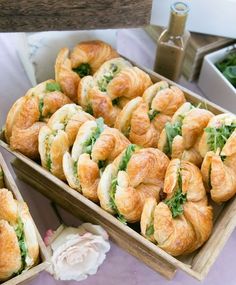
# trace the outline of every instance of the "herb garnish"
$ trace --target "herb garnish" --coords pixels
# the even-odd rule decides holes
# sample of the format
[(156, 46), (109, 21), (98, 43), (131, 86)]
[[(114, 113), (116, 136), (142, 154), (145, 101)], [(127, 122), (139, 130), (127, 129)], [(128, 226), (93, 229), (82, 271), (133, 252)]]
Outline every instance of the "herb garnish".
[(85, 111), (91, 115), (93, 115), (93, 109), (91, 104), (90, 103), (86, 106), (86, 110)]
[(148, 115), (151, 122), (156, 116), (157, 115), (161, 112), (153, 109), (151, 109), (150, 111), (149, 109)]
[(147, 227), (145, 234), (149, 237), (153, 235), (154, 233), (154, 226), (155, 225), (151, 224)]
[(205, 128), (205, 132), (207, 133), (207, 143), (209, 147), (210, 150), (216, 152), (218, 148), (219, 148), (221, 151), (224, 146), (226, 142), (236, 128), (236, 124), (232, 123), (231, 125), (222, 125), (221, 127), (217, 128), (213, 127), (209, 127)]
[(163, 150), (165, 154), (170, 155), (171, 155), (172, 151), (172, 144), (174, 139), (177, 135), (181, 135), (182, 131), (182, 121), (180, 120), (181, 121), (176, 121), (176, 122), (172, 124), (169, 122), (166, 123), (165, 128), (167, 139), (165, 147), (164, 145), (164, 150)]
[(97, 83), (98, 86), (100, 91), (105, 92), (107, 91), (107, 87), (110, 82), (118, 72), (119, 70), (117, 65), (113, 64), (111, 64), (110, 69), (107, 73), (103, 75), (103, 76)]
[(92, 70), (91, 69), (90, 65), (87, 63), (83, 63), (81, 64), (77, 67), (72, 70), (77, 73), (80, 77), (81, 78), (85, 77), (86, 76), (91, 75)]
[(22, 218), (18, 218), (18, 222), (16, 227), (15, 228), (15, 232), (17, 237), (20, 250), (21, 254), (21, 257), (22, 265), (19, 271), (15, 273), (17, 275), (21, 273), (25, 268), (27, 264), (26, 263), (27, 252), (27, 247), (25, 242), (24, 229), (24, 225), (21, 219)]
[(46, 91), (48, 92), (61, 91), (61, 87), (60, 87), (59, 83), (55, 82), (49, 82), (51, 83), (46, 83)]
[(87, 154), (91, 155), (92, 151), (92, 149), (96, 141), (103, 131), (104, 129), (104, 122), (103, 118), (98, 118), (96, 121), (97, 126), (93, 131), (90, 136), (83, 144), (83, 153), (87, 153)]
[[(117, 178), (112, 179), (111, 188), (109, 192), (110, 200), (110, 204), (112, 209), (115, 213), (117, 215), (117, 219), (121, 221), (122, 223), (126, 224), (127, 221), (126, 220), (123, 215), (120, 214), (118, 209), (115, 203), (115, 198), (116, 188), (118, 184), (117, 179)], [(121, 159), (120, 164), (119, 162), (118, 172), (121, 171), (125, 171), (127, 167), (129, 161), (132, 155), (135, 151), (137, 147), (136, 145), (132, 144), (130, 144), (126, 149), (125, 153), (124, 154)]]
[(178, 174), (178, 187), (173, 196), (169, 199), (165, 200), (165, 202), (170, 209), (172, 213), (172, 217), (175, 218), (178, 216), (183, 214), (183, 206), (182, 206), (187, 200), (187, 195), (182, 193), (182, 179), (180, 171)]
[(42, 113), (43, 111), (44, 104), (44, 100), (45, 99), (41, 98), (39, 100), (39, 112), (40, 114), (39, 121), (43, 121), (44, 118)]

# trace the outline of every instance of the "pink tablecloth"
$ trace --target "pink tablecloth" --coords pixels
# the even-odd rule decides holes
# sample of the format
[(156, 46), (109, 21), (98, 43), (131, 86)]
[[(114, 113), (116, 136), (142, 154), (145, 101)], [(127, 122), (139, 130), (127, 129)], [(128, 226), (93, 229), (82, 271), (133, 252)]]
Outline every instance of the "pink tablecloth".
[[(173, 281), (167, 281), (158, 274), (112, 243), (112, 246), (103, 265), (99, 268), (98, 273), (81, 282), (81, 284), (88, 285), (112, 284), (115, 285), (125, 284), (134, 285), (150, 284), (169, 285), (194, 285), (200, 283), (179, 270)], [(20, 63), (16, 53), (16, 43), (14, 38), (14, 34), (0, 34), (0, 60), (1, 64), (0, 77), (1, 86), (0, 101), (0, 127), (4, 124), (5, 118), (9, 108), (16, 99), (24, 94), (26, 90), (31, 86)], [(150, 39), (142, 30), (121, 30), (118, 35), (118, 47), (120, 52), (130, 58), (148, 67), (152, 66), (155, 48), (155, 44)], [(234, 274), (236, 259), (236, 230), (231, 237), (209, 273), (208, 277), (200, 284), (209, 285), (236, 285), (236, 278)], [(39, 230), (43, 236), (47, 228), (55, 229), (59, 224), (56, 217), (50, 206), (49, 201), (40, 194), (24, 183), (16, 178), (16, 182), (24, 198), (28, 204)], [(35, 285), (50, 284), (75, 284), (78, 282), (62, 282), (54, 280), (48, 273), (44, 272), (29, 284)], [(78, 225), (79, 221), (62, 210), (60, 210), (63, 217), (66, 222), (71, 225)], [(198, 92), (198, 88), (194, 84), (190, 84), (181, 79), (181, 83)], [(9, 165), (13, 157), (0, 148)]]

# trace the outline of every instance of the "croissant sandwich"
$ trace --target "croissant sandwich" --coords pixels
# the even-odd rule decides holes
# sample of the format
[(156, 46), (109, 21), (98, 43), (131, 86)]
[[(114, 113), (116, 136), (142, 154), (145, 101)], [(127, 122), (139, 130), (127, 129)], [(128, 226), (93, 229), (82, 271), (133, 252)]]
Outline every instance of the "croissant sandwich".
[(211, 198), (218, 203), (227, 201), (235, 195), (236, 191), (236, 116), (229, 114), (221, 114), (212, 118), (205, 129), (199, 143), (199, 151), (204, 158), (201, 168), (203, 179), (208, 190), (210, 190)]
[(80, 192), (89, 199), (98, 202), (97, 192), (97, 188), (101, 173), (106, 164), (112, 161), (129, 145), (129, 141), (116, 129), (108, 127), (103, 123), (103, 119), (101, 117), (95, 121), (88, 121), (81, 126), (78, 133), (74, 144), (72, 148), (71, 154), (67, 151), (63, 157), (63, 169), (67, 180), (70, 186)]
[(96, 117), (103, 117), (106, 124), (110, 126), (114, 125), (116, 117), (128, 101), (137, 96), (141, 96), (146, 88), (152, 84), (149, 75), (136, 67), (132, 67), (130, 63), (122, 58), (115, 58), (104, 63), (94, 75), (93, 77), (89, 76), (82, 79), (78, 88), (78, 101), (81, 106)]
[(208, 205), (206, 193), (203, 183), (200, 170), (192, 163), (178, 159), (173, 159), (170, 163), (167, 169), (164, 184), (164, 192), (166, 195), (166, 199), (159, 203), (153, 198), (146, 199), (141, 218), (141, 234), (156, 244), (161, 248), (170, 254), (176, 256), (191, 253), (202, 245), (209, 237), (212, 230), (213, 222), (213, 218), (212, 207)]
[(28, 210), (27, 205), (23, 202), (19, 202), (13, 198), (12, 193), (4, 188), (0, 190), (0, 263), (0, 281), (6, 280), (27, 270), (38, 262), (39, 248), (34, 224)]
[(158, 148), (172, 158), (180, 158), (191, 162), (199, 166), (201, 165), (202, 159), (197, 147), (199, 138), (202, 134), (209, 121), (213, 116), (213, 115), (210, 111), (196, 107), (194, 107), (191, 103), (187, 102), (182, 105), (175, 113), (172, 118), (170, 122), (166, 122), (165, 127), (161, 133), (160, 138), (158, 142)]
[(47, 169), (56, 176), (60, 179), (65, 180), (65, 176), (63, 171), (62, 162), (63, 156), (66, 151), (68, 151), (73, 144), (79, 129), (83, 123), (89, 120), (95, 120), (92, 116), (86, 113), (78, 106), (74, 104), (67, 104), (58, 110), (49, 120), (47, 125), (42, 127), (39, 132), (38, 139), (39, 152), (41, 160), (42, 166)]
[(128, 222), (132, 223), (140, 220), (143, 207), (146, 198), (152, 197), (159, 202), (159, 193), (163, 185), (165, 174), (169, 161), (168, 157), (163, 153), (157, 149), (152, 148), (140, 149), (138, 146), (131, 144), (110, 164), (105, 168), (98, 186), (98, 197), (102, 208), (115, 216), (124, 223)]
[(160, 134), (166, 123), (170, 121), (171, 117), (180, 106), (186, 101), (183, 92), (177, 87), (173, 86), (169, 87), (168, 83), (164, 81), (161, 81), (147, 88), (144, 93), (142, 98), (140, 97), (135, 98), (128, 103), (127, 103), (118, 116), (116, 120), (115, 127), (119, 129), (123, 133), (124, 133), (131, 142), (144, 147), (157, 147)]
[(55, 73), (56, 81), (59, 82), (62, 87), (63, 92), (70, 97), (72, 101), (77, 102), (77, 90), (80, 79), (85, 76), (94, 74), (101, 65), (106, 61), (113, 58), (118, 57), (117, 52), (109, 45), (99, 40), (90, 41), (82, 42), (75, 46), (71, 53), (70, 53), (68, 48), (61, 49), (57, 57), (55, 67)]
[(52, 80), (47, 80), (32, 88), (22, 97), (16, 101), (9, 111), (7, 116), (6, 123), (5, 137), (11, 148), (20, 152), (32, 159), (36, 159), (39, 155), (38, 150), (38, 136), (40, 128), (45, 125), (52, 114), (61, 107), (66, 104), (71, 103), (70, 99), (61, 92), (59, 84)]

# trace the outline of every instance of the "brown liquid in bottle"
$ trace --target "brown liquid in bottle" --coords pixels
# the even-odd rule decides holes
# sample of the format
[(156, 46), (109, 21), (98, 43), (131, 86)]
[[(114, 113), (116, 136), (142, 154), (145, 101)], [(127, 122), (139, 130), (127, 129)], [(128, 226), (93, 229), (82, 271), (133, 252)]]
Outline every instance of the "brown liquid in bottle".
[(171, 14), (168, 28), (161, 34), (158, 40), (156, 60), (154, 66), (154, 70), (160, 74), (172, 80), (177, 81), (181, 75), (182, 66), (187, 44), (190, 36), (189, 32), (184, 30), (187, 17), (189, 10), (187, 4), (180, 2), (176, 2), (171, 7)]

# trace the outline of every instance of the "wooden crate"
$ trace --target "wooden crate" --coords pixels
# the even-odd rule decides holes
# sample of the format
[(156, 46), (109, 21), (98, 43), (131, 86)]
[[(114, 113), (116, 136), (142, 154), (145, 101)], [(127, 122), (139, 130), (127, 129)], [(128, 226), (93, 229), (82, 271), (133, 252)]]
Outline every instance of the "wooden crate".
[(128, 0), (124, 1), (114, 0), (105, 0), (101, 1), (93, 0), (85, 1), (87, 0), (52, 0), (48, 1), (44, 0), (39, 1), (35, 0), (12, 0), (10, 1), (0, 1), (0, 32), (30, 32), (56, 30), (73, 30), (119, 28), (144, 26), (150, 23), (152, 0)]
[[(176, 258), (170, 255), (140, 235), (137, 231), (123, 224), (96, 204), (89, 200), (44, 169), (38, 164), (18, 152), (12, 151), (2, 138), (0, 145), (13, 154), (16, 158), (13, 163), (17, 176), (30, 184), (36, 189), (68, 211), (80, 219), (99, 224), (105, 228), (113, 241), (126, 251), (133, 255), (153, 269), (169, 279), (173, 278), (177, 268), (180, 269), (197, 279), (203, 280), (234, 229), (236, 225), (236, 197), (221, 206), (215, 207), (214, 212), (214, 226), (213, 231), (209, 239), (204, 246), (189, 256)], [(137, 66), (149, 74), (154, 83), (164, 79), (169, 83), (177, 86), (183, 90), (188, 101), (197, 104), (201, 102), (202, 106), (217, 114), (227, 111), (213, 103), (165, 78), (153, 72), (134, 63)]]
[[(48, 262), (49, 258), (49, 256), (48, 252), (40, 235), (36, 227), (36, 232), (37, 234), (40, 252), (40, 259), (39, 264), (35, 266), (27, 271), (7, 281), (2, 283), (2, 285), (9, 285), (24, 284), (28, 283), (28, 281), (36, 277), (40, 272), (44, 270), (48, 267), (50, 263)], [(23, 199), (19, 191), (9, 170), (0, 152), (0, 165), (2, 168), (4, 176), (4, 180), (5, 186), (8, 190), (12, 191), (14, 197), (19, 201), (23, 201)]]

